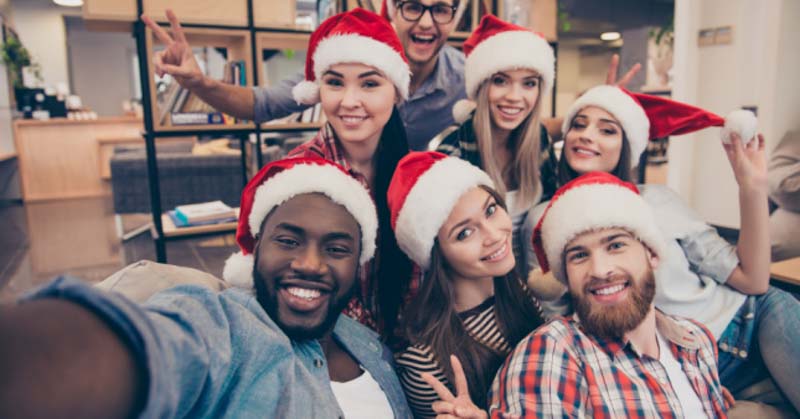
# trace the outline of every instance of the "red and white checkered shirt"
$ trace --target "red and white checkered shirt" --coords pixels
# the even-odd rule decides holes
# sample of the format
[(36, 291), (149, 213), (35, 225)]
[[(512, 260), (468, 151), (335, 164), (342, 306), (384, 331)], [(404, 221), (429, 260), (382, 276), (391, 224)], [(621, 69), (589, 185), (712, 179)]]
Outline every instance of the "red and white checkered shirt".
[[(679, 398), (670, 383), (666, 369), (658, 360), (642, 354), (629, 342), (606, 340), (585, 334), (575, 316), (571, 318), (557, 318), (521, 341), (496, 376), (490, 394), (490, 412), (492, 418), (527, 417), (660, 418), (684, 418)], [(726, 418), (725, 406), (717, 368), (717, 355), (715, 341), (707, 328), (693, 321), (671, 317), (656, 310), (657, 331), (670, 343), (670, 347), (710, 418)]]
[[(359, 290), (344, 310), (343, 313), (363, 324), (371, 329), (381, 333), (379, 326), (376, 292), (377, 288), (377, 268), (380, 255), (380, 248), (378, 248), (373, 259), (363, 266), (359, 273)], [(286, 157), (312, 157), (323, 158), (339, 165), (347, 171), (372, 193), (366, 177), (353, 169), (345, 157), (344, 151), (336, 139), (330, 124), (326, 124), (314, 138), (290, 151)], [(419, 270), (415, 267), (406, 301), (415, 293), (419, 283), (417, 278), (421, 275)]]

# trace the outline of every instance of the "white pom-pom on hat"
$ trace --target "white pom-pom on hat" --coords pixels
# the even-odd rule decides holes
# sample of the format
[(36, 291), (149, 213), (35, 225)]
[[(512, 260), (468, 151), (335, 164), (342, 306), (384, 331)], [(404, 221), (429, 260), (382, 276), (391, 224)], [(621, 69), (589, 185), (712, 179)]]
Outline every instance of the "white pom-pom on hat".
[(741, 109), (733, 111), (726, 116), (724, 126), (721, 132), (721, 139), (724, 144), (731, 144), (731, 133), (737, 133), (740, 137), (743, 145), (747, 145), (754, 139), (757, 132), (757, 119), (753, 112)]
[(226, 260), (223, 272), (223, 278), (232, 285), (240, 288), (249, 289), (253, 289), (253, 280), (252, 273), (254, 266), (254, 256), (251, 254), (246, 255), (241, 251), (233, 254)]
[(470, 116), (477, 106), (476, 102), (468, 99), (461, 99), (455, 103), (452, 110), (452, 114), (456, 123), (461, 124), (465, 122)]
[(293, 97), (298, 104), (313, 105), (320, 101), (319, 92), (319, 87), (317, 83), (306, 80), (299, 83), (292, 88), (292, 93)]

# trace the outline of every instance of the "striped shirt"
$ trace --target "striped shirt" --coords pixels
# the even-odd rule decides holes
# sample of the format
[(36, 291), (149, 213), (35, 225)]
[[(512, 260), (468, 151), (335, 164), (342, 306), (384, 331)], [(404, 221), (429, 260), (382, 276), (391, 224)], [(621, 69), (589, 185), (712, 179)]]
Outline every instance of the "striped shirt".
[[(490, 413), (492, 418), (515, 417), (674, 418), (685, 417), (678, 397), (670, 383), (666, 369), (658, 360), (642, 354), (631, 344), (616, 340), (605, 340), (585, 334), (575, 316), (571, 318), (557, 318), (522, 340), (497, 374), (490, 393)], [(680, 363), (693, 389), (698, 396), (708, 417), (726, 417), (722, 391), (717, 370), (717, 354), (713, 337), (705, 327), (694, 321), (671, 317), (656, 310), (656, 326), (660, 334), (669, 341), (669, 348)]]
[[(400, 380), (404, 388), (409, 405), (417, 418), (436, 417), (430, 405), (439, 399), (437, 393), (421, 378), (421, 374), (426, 372), (432, 375), (448, 387), (452, 388), (441, 366), (429, 346), (422, 344), (415, 344), (396, 355), (396, 363), (398, 367)], [(501, 354), (506, 355), (511, 352), (511, 348), (505, 337), (499, 329), (495, 313), (494, 303), (495, 297), (491, 297), (479, 305), (459, 314), (466, 330), (476, 341), (480, 342)]]

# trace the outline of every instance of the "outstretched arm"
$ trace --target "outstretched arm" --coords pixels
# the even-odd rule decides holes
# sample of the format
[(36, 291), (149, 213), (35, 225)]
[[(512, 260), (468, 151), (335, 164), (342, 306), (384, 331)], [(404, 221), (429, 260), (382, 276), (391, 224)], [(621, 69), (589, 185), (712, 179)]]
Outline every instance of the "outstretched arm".
[(132, 353), (112, 329), (94, 313), (74, 303), (55, 299), (43, 299), (0, 308), (0, 403), (0, 417), (74, 418), (79, 417), (124, 418), (135, 416), (143, 407), (145, 378)]
[(764, 147), (764, 139), (761, 134), (747, 145), (743, 145), (742, 141), (735, 133), (730, 144), (723, 144), (734, 173), (739, 189), (740, 221), (741, 225), (737, 248), (740, 266), (735, 269), (727, 280), (727, 284), (745, 294), (761, 294), (767, 291), (769, 284), (770, 252), (767, 168)]

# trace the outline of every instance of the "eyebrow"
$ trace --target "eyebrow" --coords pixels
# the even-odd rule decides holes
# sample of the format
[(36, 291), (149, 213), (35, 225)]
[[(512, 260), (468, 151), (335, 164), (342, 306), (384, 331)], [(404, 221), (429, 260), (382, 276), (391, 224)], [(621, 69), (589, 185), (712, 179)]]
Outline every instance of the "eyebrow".
[[(617, 233), (602, 238), (599, 242), (604, 244), (611, 242), (621, 237), (632, 238), (634, 237), (628, 233)], [(587, 248), (582, 245), (577, 245), (566, 249), (564, 252), (565, 255), (571, 252)]]
[[(451, 237), (455, 230), (468, 223), (472, 220), (468, 218), (468, 219), (463, 220), (457, 224), (453, 226), (448, 234), (448, 238)], [(489, 195), (484, 203), (482, 208), (485, 209), (489, 204), (493, 197), (490, 193)]]
[[(621, 124), (618, 122), (611, 119), (605, 118), (600, 118), (598, 121), (612, 124), (622, 129)], [(585, 119), (589, 119), (588, 115), (582, 114), (577, 114), (574, 119), (582, 118)]]
[[(374, 76), (384, 77), (381, 73), (375, 70), (369, 70), (369, 71), (362, 73), (358, 75), (358, 78), (363, 78), (367, 77)], [(331, 69), (324, 71), (326, 72), (322, 74), (324, 75), (328, 75), (328, 74), (332, 75), (336, 77), (344, 78), (344, 75)]]

